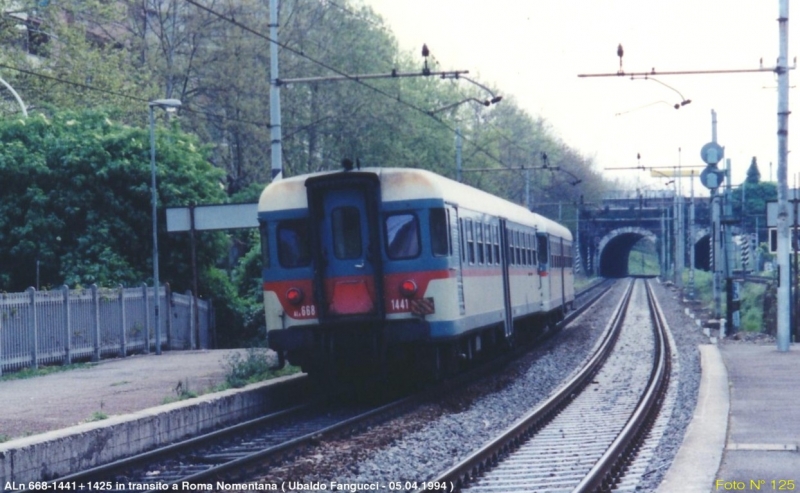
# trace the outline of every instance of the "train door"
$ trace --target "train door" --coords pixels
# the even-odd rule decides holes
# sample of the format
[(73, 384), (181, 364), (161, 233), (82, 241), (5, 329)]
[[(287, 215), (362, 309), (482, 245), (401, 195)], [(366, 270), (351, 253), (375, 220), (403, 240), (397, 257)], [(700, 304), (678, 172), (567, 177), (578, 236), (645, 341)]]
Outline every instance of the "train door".
[(461, 243), (461, 237), (459, 227), (458, 209), (454, 206), (446, 205), (446, 209), (448, 216), (451, 246), (452, 248), (451, 255), (457, 265), (450, 268), (456, 270), (457, 289), (457, 293), (459, 305), (459, 313), (463, 316), (466, 312), (463, 284), (462, 264)]
[(561, 304), (562, 312), (566, 310), (566, 297), (565, 292), (566, 282), (565, 273), (567, 265), (567, 257), (563, 238), (559, 238), (559, 251), (561, 254), (559, 262), (561, 273)]
[(500, 219), (500, 241), (501, 263), (502, 278), (505, 318), (504, 316), (505, 333), (506, 339), (509, 340), (513, 337), (513, 319), (510, 284), (510, 254), (507, 224), (506, 219)]
[(550, 252), (548, 236), (546, 233), (542, 233), (536, 232), (537, 242), (538, 264), (537, 271), (540, 282), (540, 286), (543, 290), (542, 305), (545, 311), (551, 310), (552, 295), (550, 287), (550, 283), (549, 272), (551, 267), (550, 262)]
[(307, 179), (310, 215), (312, 220), (311, 244), (315, 260), (315, 296), (320, 302), (320, 318), (327, 321), (339, 318), (374, 319), (383, 317), (382, 285), (378, 280), (382, 278), (379, 225), (378, 221), (379, 185), (376, 175), (349, 173), (325, 180)]

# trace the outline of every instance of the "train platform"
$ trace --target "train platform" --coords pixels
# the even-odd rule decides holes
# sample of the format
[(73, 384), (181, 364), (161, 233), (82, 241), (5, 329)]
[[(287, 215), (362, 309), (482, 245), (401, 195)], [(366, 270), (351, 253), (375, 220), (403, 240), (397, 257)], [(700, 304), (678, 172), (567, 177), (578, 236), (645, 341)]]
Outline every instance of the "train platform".
[[(209, 392), (224, 382), (235, 350), (199, 350), (195, 351), (165, 351), (161, 355), (147, 354), (104, 360), (86, 367), (31, 378), (0, 381), (0, 487), (12, 482), (23, 483), (63, 476), (79, 468), (85, 468), (229, 424), (257, 417), (272, 409), (274, 401), (303, 398), (304, 387), (295, 384), (301, 375), (292, 375), (238, 389)], [(188, 394), (197, 394), (193, 398), (178, 400)], [(246, 351), (239, 351), (243, 358)]]
[[(234, 390), (212, 393), (183, 401), (171, 402), (182, 389), (199, 393), (223, 382), (230, 350), (164, 352), (161, 356), (143, 355), (104, 361), (85, 369), (78, 369), (29, 379), (0, 381), (0, 437), (0, 485), (41, 480), (136, 450), (179, 439), (183, 435), (263, 414), (272, 400), (302, 393), (299, 374)], [(682, 446), (658, 491), (663, 493), (725, 491), (791, 491), (800, 489), (800, 394), (795, 391), (800, 373), (800, 346), (792, 345), (789, 352), (779, 353), (774, 344), (728, 343), (701, 345), (703, 375), (697, 407)]]
[(725, 342), (701, 346), (702, 377), (697, 406), (680, 450), (659, 488), (658, 493), (740, 491), (796, 491), (800, 486), (800, 395), (797, 391), (800, 372), (800, 346), (792, 344), (788, 352), (779, 352), (775, 344), (745, 344)]

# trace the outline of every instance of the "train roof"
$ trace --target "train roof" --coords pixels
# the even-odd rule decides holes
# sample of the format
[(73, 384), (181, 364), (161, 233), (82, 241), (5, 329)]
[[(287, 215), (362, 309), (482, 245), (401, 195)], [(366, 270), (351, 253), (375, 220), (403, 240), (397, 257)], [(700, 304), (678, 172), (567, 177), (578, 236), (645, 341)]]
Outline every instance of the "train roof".
[[(446, 202), (467, 209), (499, 216), (511, 221), (536, 227), (541, 231), (571, 239), (572, 235), (566, 227), (541, 215), (529, 211), (524, 207), (470, 186), (463, 184), (426, 170), (411, 168), (363, 168), (360, 172), (377, 174), (381, 185), (381, 196), (384, 201), (394, 201), (439, 198)], [(274, 182), (268, 185), (260, 196), (258, 213), (294, 209), (308, 208), (305, 181), (310, 178), (330, 174), (348, 173), (337, 170), (337, 172), (323, 172), (296, 176)]]

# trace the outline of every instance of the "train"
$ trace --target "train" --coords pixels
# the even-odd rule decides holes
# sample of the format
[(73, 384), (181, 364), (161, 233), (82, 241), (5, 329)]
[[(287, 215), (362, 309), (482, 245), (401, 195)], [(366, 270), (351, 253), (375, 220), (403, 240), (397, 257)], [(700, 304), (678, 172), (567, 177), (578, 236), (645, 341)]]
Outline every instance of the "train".
[(287, 362), (318, 378), (334, 380), (381, 372), (421, 378), (437, 378), (454, 373), (471, 361), (512, 347), (529, 334), (553, 327), (574, 304), (573, 236), (567, 227), (502, 198), (423, 169), (409, 168), (351, 168), (296, 176), (272, 182), (262, 192), (257, 209), (261, 242), (263, 296), (268, 346), (278, 354), (280, 367)]

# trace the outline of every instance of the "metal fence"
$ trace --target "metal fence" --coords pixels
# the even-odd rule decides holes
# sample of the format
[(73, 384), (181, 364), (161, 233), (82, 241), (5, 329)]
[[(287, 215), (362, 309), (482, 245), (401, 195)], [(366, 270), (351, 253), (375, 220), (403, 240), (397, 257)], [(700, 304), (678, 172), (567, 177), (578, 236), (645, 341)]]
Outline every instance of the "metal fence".
[[(85, 289), (70, 290), (65, 286), (53, 291), (40, 291), (30, 288), (23, 293), (0, 293), (0, 372), (28, 367), (36, 368), (41, 364), (70, 364), (75, 361), (97, 361), (101, 358), (123, 356), (133, 353), (148, 353), (156, 348), (156, 331), (153, 325), (154, 314), (153, 291), (144, 285), (138, 288), (100, 288), (93, 285)], [(195, 299), (190, 292), (183, 294), (173, 293), (166, 284), (159, 289), (159, 323), (161, 330), (161, 349), (189, 349), (210, 347), (213, 327), (213, 310), (210, 301), (198, 300), (196, 314), (194, 310)]]

